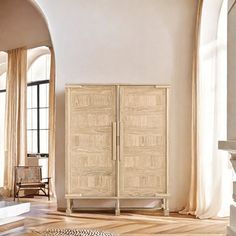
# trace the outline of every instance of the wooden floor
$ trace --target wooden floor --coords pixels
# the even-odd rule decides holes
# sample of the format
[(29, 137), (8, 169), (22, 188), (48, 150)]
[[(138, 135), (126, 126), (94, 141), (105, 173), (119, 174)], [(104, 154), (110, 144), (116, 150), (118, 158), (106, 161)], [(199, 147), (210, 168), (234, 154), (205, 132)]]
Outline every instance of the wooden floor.
[[(86, 228), (95, 229), (103, 231), (117, 233), (121, 235), (132, 236), (157, 235), (161, 234), (162, 236), (167, 235), (200, 235), (198, 236), (207, 235), (225, 235), (226, 227), (228, 220), (227, 218), (219, 219), (201, 220), (188, 216), (183, 216), (175, 213), (171, 213), (170, 217), (165, 217), (159, 212), (150, 212), (145, 211), (141, 212), (122, 212), (122, 216), (115, 216), (111, 213), (107, 213), (101, 212), (100, 214), (96, 213), (75, 213), (68, 217), (62, 212), (56, 211), (56, 205), (54, 201), (49, 202), (39, 199), (37, 200), (31, 200), (31, 212), (27, 214), (24, 222), (20, 222), (17, 224), (11, 224), (4, 227), (0, 227), (0, 235), (6, 235), (17, 236), (28, 235), (35, 236), (40, 235), (41, 232), (51, 228)], [(13, 231), (5, 231), (13, 228)]]

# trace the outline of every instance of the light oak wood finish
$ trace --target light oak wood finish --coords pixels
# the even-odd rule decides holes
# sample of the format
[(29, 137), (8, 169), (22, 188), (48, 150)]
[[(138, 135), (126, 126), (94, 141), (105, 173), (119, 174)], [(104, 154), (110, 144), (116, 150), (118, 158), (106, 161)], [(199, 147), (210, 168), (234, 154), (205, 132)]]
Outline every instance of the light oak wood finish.
[(67, 165), (66, 169), (67, 183), (67, 194), (70, 195), (75, 194), (88, 197), (95, 196), (100, 197), (111, 196), (115, 196), (115, 177), (116, 173), (115, 168), (115, 161), (114, 150), (112, 150), (111, 139), (114, 131), (116, 119), (116, 94), (115, 87), (111, 86), (102, 87), (104, 86), (97, 87), (89, 86), (90, 87), (85, 87), (70, 89), (67, 95), (67, 124), (66, 128), (67, 132)]
[[(120, 216), (113, 216), (111, 212), (97, 212), (97, 214), (83, 213), (72, 213), (70, 217), (67, 217), (65, 213), (56, 211), (56, 203), (52, 201), (48, 202), (46, 200), (32, 199), (31, 204), (32, 208), (31, 212), (26, 215), (26, 219), (24, 221), (24, 227), (17, 228), (18, 226), (13, 224), (7, 225), (9, 226), (0, 227), (0, 235), (23, 236), (38, 236), (42, 232), (50, 228), (86, 228), (117, 233), (121, 235), (131, 236), (164, 235), (170, 235), (174, 236), (178, 235), (193, 236), (199, 235), (200, 236), (207, 235), (216, 236), (225, 235), (227, 225), (229, 221), (228, 218), (220, 218), (204, 220), (195, 219), (191, 216), (185, 216), (174, 213), (170, 213), (170, 217), (163, 217), (162, 212), (152, 211), (149, 212), (145, 211), (130, 212), (126, 211)], [(10, 233), (6, 231), (15, 228), (15, 230)], [(30, 201), (28, 199), (24, 201)]]
[(67, 213), (70, 214), (73, 207), (73, 199), (112, 199), (116, 201), (116, 215), (120, 215), (120, 199), (161, 199), (163, 203), (163, 208), (168, 216), (168, 104), (168, 86), (145, 85), (70, 85), (66, 87), (66, 187)]
[(153, 86), (122, 86), (120, 89), (120, 158), (120, 196), (125, 197), (153, 197), (159, 194), (167, 193), (167, 167), (166, 162), (167, 158), (166, 151), (166, 109), (167, 105), (166, 100), (166, 88), (158, 89)]

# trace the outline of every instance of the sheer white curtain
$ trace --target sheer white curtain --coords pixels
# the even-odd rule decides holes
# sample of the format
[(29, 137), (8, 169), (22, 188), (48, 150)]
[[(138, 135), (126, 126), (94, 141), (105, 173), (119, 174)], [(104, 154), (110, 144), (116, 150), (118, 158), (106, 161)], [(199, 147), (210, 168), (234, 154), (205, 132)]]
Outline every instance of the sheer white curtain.
[[(199, 74), (197, 86), (197, 172), (197, 203), (196, 216), (200, 218), (208, 218), (216, 216), (225, 216), (229, 215), (229, 206), (231, 201), (232, 191), (231, 182), (232, 184), (232, 171), (230, 167), (226, 152), (218, 150), (218, 140), (226, 140), (227, 98), (227, 9), (228, 1), (224, 0), (221, 10), (216, 32), (215, 36), (215, 40), (207, 42), (203, 40), (204, 32), (201, 31), (199, 61)], [(209, 31), (212, 28), (208, 24)]]

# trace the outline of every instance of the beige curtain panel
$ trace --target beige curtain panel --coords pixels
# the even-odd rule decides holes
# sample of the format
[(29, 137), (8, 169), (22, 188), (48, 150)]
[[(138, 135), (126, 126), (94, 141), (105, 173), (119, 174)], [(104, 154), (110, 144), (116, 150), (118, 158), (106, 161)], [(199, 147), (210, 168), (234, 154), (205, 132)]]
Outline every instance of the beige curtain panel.
[(56, 193), (55, 195), (55, 57), (53, 48), (50, 48), (51, 54), (51, 60), (50, 73), (49, 102), (49, 169), (48, 167), (49, 173), (49, 177), (51, 177), (51, 195), (55, 197)]
[(201, 21), (203, 2), (203, 0), (199, 0), (198, 5), (198, 9), (196, 22), (195, 33), (195, 42), (193, 54), (192, 78), (192, 111), (191, 132), (191, 176), (190, 185), (189, 196), (187, 204), (184, 210), (179, 213), (186, 214), (190, 214), (195, 215), (197, 204), (197, 80), (198, 76), (199, 56), (200, 32)]
[(25, 165), (27, 155), (26, 130), (26, 121), (27, 117), (26, 102), (27, 81), (26, 77), (27, 73), (27, 50), (24, 48), (9, 50), (8, 53), (7, 92), (6, 110), (6, 114), (5, 147), (5, 162), (4, 183), (5, 195), (12, 195), (13, 191), (14, 178), (13, 170), (14, 172), (14, 166), (19, 165)]

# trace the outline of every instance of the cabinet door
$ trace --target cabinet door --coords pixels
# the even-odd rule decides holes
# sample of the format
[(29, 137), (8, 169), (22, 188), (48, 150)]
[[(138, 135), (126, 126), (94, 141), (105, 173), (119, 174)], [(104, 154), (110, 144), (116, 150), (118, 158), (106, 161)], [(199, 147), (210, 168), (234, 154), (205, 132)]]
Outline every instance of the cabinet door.
[(154, 86), (121, 86), (120, 89), (120, 196), (125, 197), (152, 197), (157, 194), (166, 193), (167, 189), (166, 185), (167, 181), (166, 176), (167, 172), (166, 147), (167, 123), (166, 125), (167, 103), (166, 88), (157, 88)]
[(80, 87), (70, 88), (67, 95), (67, 145), (67, 184), (67, 194), (85, 197), (109, 197), (115, 195), (115, 181), (116, 173), (115, 169), (116, 163), (115, 158), (112, 154), (116, 153), (112, 149), (112, 143), (114, 143), (113, 136), (114, 125), (116, 120), (116, 88), (113, 86), (84, 86)]

